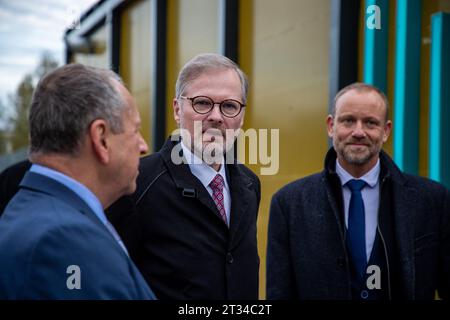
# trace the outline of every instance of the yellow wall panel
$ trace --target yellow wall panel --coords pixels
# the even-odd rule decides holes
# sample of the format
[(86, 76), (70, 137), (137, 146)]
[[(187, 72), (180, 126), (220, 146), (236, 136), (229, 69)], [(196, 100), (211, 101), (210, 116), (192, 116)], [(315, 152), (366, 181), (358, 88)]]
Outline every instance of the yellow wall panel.
[[(261, 298), (265, 297), (265, 262), (267, 239), (267, 227), (270, 202), (273, 193), (289, 182), (321, 170), (323, 166), (324, 156), (328, 148), (325, 121), (328, 109), (328, 92), (329, 72), (328, 68), (329, 54), (330, 2), (309, 0), (302, 1), (292, 0), (275, 1), (266, 0), (241, 2), (241, 23), (240, 44), (250, 50), (239, 50), (242, 68), (250, 75), (250, 99), (244, 124), (245, 128), (266, 129), (279, 129), (280, 144), (279, 171), (276, 175), (260, 175), (262, 186), (262, 197), (258, 222), (258, 236), (259, 254), (261, 258), (260, 278), (261, 286)], [(252, 165), (254, 172), (259, 173), (260, 166)]]
[(174, 119), (174, 115), (172, 105), (172, 101), (175, 95), (175, 85), (179, 70), (177, 59), (178, 53), (179, 24), (178, 11), (179, 3), (178, 5), (179, 0), (168, 0), (167, 7), (168, 14), (167, 37), (167, 70), (166, 107), (166, 136), (170, 135), (177, 127)]
[(120, 73), (128, 89), (135, 99), (139, 110), (142, 122), (141, 132), (149, 147), (151, 153), (152, 141), (152, 120), (151, 97), (152, 91), (151, 77), (152, 67), (151, 63), (152, 59), (152, 53), (151, 49), (153, 45), (151, 35), (153, 25), (151, 22), (151, 0), (142, 0), (133, 2), (122, 12), (121, 21), (121, 40), (120, 63)]
[(197, 54), (211, 52), (218, 52), (219, 48), (219, 0), (168, 0), (168, 66), (166, 128), (167, 136), (176, 128), (176, 126), (173, 115), (172, 103), (175, 93), (175, 84), (178, 73), (183, 65)]

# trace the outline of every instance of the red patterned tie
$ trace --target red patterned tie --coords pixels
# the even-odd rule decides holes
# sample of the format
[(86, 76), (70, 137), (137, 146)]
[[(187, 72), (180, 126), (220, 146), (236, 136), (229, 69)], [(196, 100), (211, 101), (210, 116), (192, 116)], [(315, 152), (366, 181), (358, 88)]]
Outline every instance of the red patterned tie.
[(227, 224), (227, 220), (226, 213), (224, 205), (224, 199), (223, 194), (224, 182), (223, 177), (219, 174), (217, 174), (214, 179), (213, 179), (209, 185), (213, 191), (213, 199), (222, 218), (225, 223), (226, 224)]

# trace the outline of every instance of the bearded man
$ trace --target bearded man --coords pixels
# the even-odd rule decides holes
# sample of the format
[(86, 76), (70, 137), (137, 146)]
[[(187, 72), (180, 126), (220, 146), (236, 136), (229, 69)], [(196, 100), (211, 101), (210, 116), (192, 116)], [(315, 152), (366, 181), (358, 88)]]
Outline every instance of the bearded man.
[(424, 178), (402, 173), (391, 159), (381, 148), (388, 138), (393, 124), (388, 118), (388, 100), (380, 90), (368, 84), (356, 83), (344, 88), (336, 95), (332, 112), (327, 118), (328, 134), (334, 145), (326, 154), (324, 171), (288, 184), (275, 194), (272, 199), (270, 214), (267, 256), (267, 298), (272, 299), (352, 299), (357, 300), (434, 299), (436, 289), (442, 299), (450, 297), (450, 192), (442, 185)]
[(256, 222), (260, 198), (260, 183), (258, 177), (233, 157), (233, 145), (237, 134), (243, 124), (248, 90), (247, 78), (238, 66), (226, 57), (216, 54), (201, 54), (189, 61), (181, 70), (177, 80), (175, 97), (173, 101), (174, 118), (182, 134), (168, 138), (161, 150), (141, 160), (136, 193), (130, 197), (125, 197), (112, 206), (108, 212), (109, 216), (122, 238), (131, 256), (159, 299), (258, 299), (258, 282), (259, 260), (257, 249)]

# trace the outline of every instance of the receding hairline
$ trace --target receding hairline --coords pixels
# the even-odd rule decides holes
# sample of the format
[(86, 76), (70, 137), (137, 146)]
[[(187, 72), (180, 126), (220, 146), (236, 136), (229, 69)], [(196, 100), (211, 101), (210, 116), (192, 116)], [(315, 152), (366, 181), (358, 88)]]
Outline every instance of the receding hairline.
[(175, 87), (175, 96), (177, 99), (184, 93), (186, 88), (202, 75), (219, 70), (234, 70), (238, 76), (241, 86), (241, 94), (243, 102), (246, 103), (247, 99), (249, 85), (247, 76), (246, 76), (237, 63), (225, 56), (215, 53), (204, 53), (196, 56), (187, 62), (181, 69), (178, 75)]
[(350, 92), (355, 92), (359, 94), (370, 93), (374, 93), (379, 99), (385, 110), (385, 122), (389, 121), (389, 102), (385, 94), (378, 88), (372, 85), (357, 82), (349, 85), (340, 90), (336, 95), (334, 99), (332, 108), (331, 112), (331, 116), (334, 118), (336, 114), (336, 109), (338, 101), (345, 95)]
[(237, 69), (225, 66), (219, 65), (215, 66), (207, 66), (199, 72), (193, 78), (186, 82), (186, 87), (185, 85), (183, 95), (188, 88), (199, 79), (206, 76), (211, 76), (212, 74), (230, 72), (234, 74), (239, 81), (240, 84), (242, 85), (241, 79), (239, 75), (239, 73)]
[[(127, 110), (127, 105), (123, 91), (125, 87), (120, 77), (113, 71), (75, 63), (62, 66), (48, 73), (42, 77), (33, 93), (33, 97), (30, 108), (29, 122), (30, 132), (30, 153), (38, 152), (43, 153), (75, 154), (82, 142), (85, 131), (89, 127), (93, 120), (100, 118), (106, 120), (110, 126), (113, 133), (122, 133), (124, 123), (122, 114)], [(82, 114), (67, 121), (68, 110), (83, 110)], [(50, 140), (49, 135), (51, 131), (63, 134), (67, 138)], [(53, 119), (54, 123), (43, 121), (37, 121), (43, 117)], [(64, 131), (64, 128), (72, 128)], [(53, 113), (50, 117), (48, 112)], [(44, 103), (47, 107), (43, 108)]]

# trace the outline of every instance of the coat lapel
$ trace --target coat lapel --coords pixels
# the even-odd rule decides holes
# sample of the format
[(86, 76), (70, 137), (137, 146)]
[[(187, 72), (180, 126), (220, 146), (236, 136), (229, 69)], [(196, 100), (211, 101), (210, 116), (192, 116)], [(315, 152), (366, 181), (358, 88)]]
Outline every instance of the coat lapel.
[(385, 152), (381, 150), (380, 159), (382, 168), (383, 178), (387, 178), (391, 181), (392, 193), (392, 205), (394, 218), (395, 238), (398, 249), (399, 264), (400, 270), (403, 295), (406, 299), (415, 299), (415, 277), (414, 232), (415, 218), (413, 213), (417, 210), (416, 200), (419, 199), (418, 194), (419, 190), (408, 186), (407, 181), (401, 172)]
[[(252, 187), (252, 180), (242, 172), (239, 164), (232, 164), (226, 166), (227, 172), (227, 177), (230, 189), (231, 201), (231, 211), (229, 231), (230, 233), (230, 244), (232, 245), (237, 243), (239, 239), (239, 235), (246, 234), (242, 231), (247, 228), (251, 218), (246, 212), (249, 205), (249, 199), (255, 196)], [(174, 181), (176, 186), (180, 193), (186, 192), (193, 192), (195, 197), (219, 219), (223, 223), (221, 216), (211, 196), (203, 185), (191, 172), (187, 164), (175, 164), (171, 159), (171, 153), (178, 150), (174, 148), (179, 142), (168, 139), (162, 149), (161, 154)], [(225, 224), (222, 225), (227, 228)]]
[[(253, 182), (247, 175), (242, 172), (239, 164), (231, 164), (226, 166), (229, 173), (230, 190), (231, 196), (231, 206), (230, 229), (230, 246), (233, 247), (239, 242), (239, 238), (247, 233), (245, 231), (248, 227), (252, 220), (249, 211), (249, 199), (252, 199), (256, 197), (255, 192), (252, 187)], [(252, 211), (258, 210), (255, 207)]]
[[(188, 164), (183, 163), (181, 164), (175, 164), (171, 159), (171, 153), (176, 151), (175, 146), (180, 142), (172, 141), (169, 139), (162, 148), (161, 153), (162, 156), (178, 190), (184, 197), (195, 197), (221, 221), (223, 222), (219, 212), (211, 196), (203, 185), (191, 172)], [(178, 149), (182, 152), (181, 148)]]
[(417, 198), (417, 190), (408, 187), (408, 186), (395, 183), (394, 184), (393, 188), (395, 225), (396, 231), (396, 239), (399, 251), (401, 273), (403, 286), (405, 290), (406, 299), (415, 299), (415, 277), (414, 244), (414, 214), (410, 214), (415, 211), (415, 202)]

